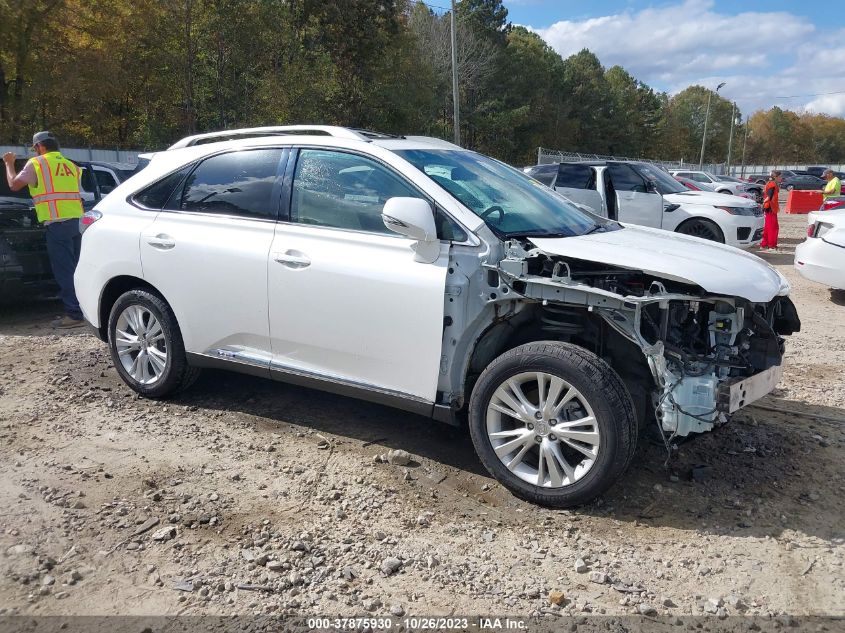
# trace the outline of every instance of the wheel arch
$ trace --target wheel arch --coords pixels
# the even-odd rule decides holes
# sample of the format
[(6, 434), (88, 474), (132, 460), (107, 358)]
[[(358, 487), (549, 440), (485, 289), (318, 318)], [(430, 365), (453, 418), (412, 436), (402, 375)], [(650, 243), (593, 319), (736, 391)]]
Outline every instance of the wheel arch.
[(113, 278), (105, 285), (101, 294), (98, 308), (99, 324), (98, 330), (101, 340), (108, 341), (108, 322), (112, 307), (119, 297), (128, 291), (136, 289), (141, 289), (149, 291), (157, 295), (167, 302), (167, 300), (161, 292), (150, 283), (140, 278), (129, 275), (122, 275)]
[(724, 244), (726, 243), (725, 229), (720, 223), (713, 218), (705, 215), (695, 215), (686, 219), (675, 228), (673, 232), (681, 232), (683, 228), (695, 222), (706, 222), (711, 224), (718, 230), (721, 237), (721, 243)]
[(564, 305), (569, 315), (579, 319), (582, 328), (565, 334), (554, 333), (543, 327), (542, 314), (543, 305), (532, 304), (509, 319), (504, 319), (491, 324), (474, 342), (464, 369), (463, 380), (463, 405), (468, 405), (479, 377), (484, 370), (494, 359), (524, 344), (553, 340), (572, 344), (605, 360), (620, 376), (634, 401), (637, 416), (641, 425), (649, 420), (650, 392), (654, 388), (653, 381), (645, 356), (635, 344), (621, 336), (602, 319), (584, 306)]

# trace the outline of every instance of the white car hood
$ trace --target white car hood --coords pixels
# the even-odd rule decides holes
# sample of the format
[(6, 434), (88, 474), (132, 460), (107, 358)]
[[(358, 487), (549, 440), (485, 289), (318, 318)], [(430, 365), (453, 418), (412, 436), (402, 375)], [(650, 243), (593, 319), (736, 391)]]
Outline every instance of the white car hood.
[(683, 204), (701, 204), (715, 206), (750, 207), (754, 207), (758, 204), (753, 200), (748, 198), (715, 192), (697, 191), (687, 191), (682, 193), (668, 194), (664, 195), (664, 199), (670, 203)]
[(532, 243), (547, 254), (555, 255), (642, 271), (663, 278), (698, 285), (709, 293), (741, 297), (753, 302), (768, 302), (779, 294), (788, 294), (789, 286), (784, 277), (760, 258), (735, 248), (712, 242), (660, 230), (637, 226), (627, 226), (620, 230), (566, 238), (529, 238)]

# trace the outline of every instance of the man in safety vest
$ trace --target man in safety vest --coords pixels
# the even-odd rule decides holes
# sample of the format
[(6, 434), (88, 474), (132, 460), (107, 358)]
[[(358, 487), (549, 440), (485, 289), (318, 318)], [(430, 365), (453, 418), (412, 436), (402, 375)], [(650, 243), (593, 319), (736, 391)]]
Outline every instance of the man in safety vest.
[(782, 180), (782, 176), (780, 171), (775, 170), (771, 172), (770, 178), (764, 187), (763, 199), (764, 221), (763, 237), (760, 246), (761, 249), (769, 249), (773, 250), (777, 248), (779, 225), (777, 215), (779, 211), (779, 185)]
[(823, 177), (827, 182), (823, 189), (823, 199), (826, 200), (829, 198), (836, 197), (841, 195), (841, 183), (839, 178), (835, 176), (834, 172), (828, 168), (823, 172)]
[(81, 239), (79, 220), (83, 213), (80, 191), (81, 168), (61, 155), (57, 138), (50, 131), (42, 131), (33, 135), (33, 148), (37, 155), (29, 160), (19, 174), (14, 171), (15, 154), (9, 151), (3, 155), (7, 180), (11, 191), (17, 191), (28, 185), (33, 200), (38, 221), (46, 226), (47, 249), (53, 274), (58, 284), (66, 315), (54, 321), (52, 326), (63, 329), (79, 327), (85, 324), (75, 292), (73, 275), (80, 256)]

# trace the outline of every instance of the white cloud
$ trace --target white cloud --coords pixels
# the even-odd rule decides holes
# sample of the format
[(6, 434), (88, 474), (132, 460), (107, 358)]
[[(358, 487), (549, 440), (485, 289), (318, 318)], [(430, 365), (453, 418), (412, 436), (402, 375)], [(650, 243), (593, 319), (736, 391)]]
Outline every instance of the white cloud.
[(806, 104), (805, 109), (815, 113), (824, 113), (841, 117), (845, 116), (845, 94), (839, 94), (835, 95), (827, 95), (821, 96)]
[(544, 29), (534, 30), (565, 58), (586, 47), (594, 52), (605, 66), (621, 65), (635, 77), (654, 87), (674, 93), (694, 84), (714, 87), (721, 82), (728, 82), (720, 94), (736, 102), (745, 113), (775, 105), (794, 110), (804, 109), (840, 116), (845, 115), (845, 94), (786, 99), (782, 96), (809, 95), (845, 90), (845, 29), (836, 32), (820, 31), (806, 18), (786, 12), (745, 12), (733, 15), (716, 12), (713, 0), (685, 0), (681, 3), (581, 20), (560, 21)]

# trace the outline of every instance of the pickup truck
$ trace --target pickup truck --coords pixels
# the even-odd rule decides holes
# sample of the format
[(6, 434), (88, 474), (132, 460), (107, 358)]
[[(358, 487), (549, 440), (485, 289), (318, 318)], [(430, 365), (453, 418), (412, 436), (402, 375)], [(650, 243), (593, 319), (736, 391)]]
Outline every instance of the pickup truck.
[(762, 208), (753, 200), (720, 193), (689, 190), (663, 170), (649, 163), (630, 161), (587, 161), (534, 166), (526, 169), (526, 173), (578, 204), (596, 214), (627, 224), (633, 224), (672, 231), (743, 248), (755, 246), (761, 241), (764, 220)]

